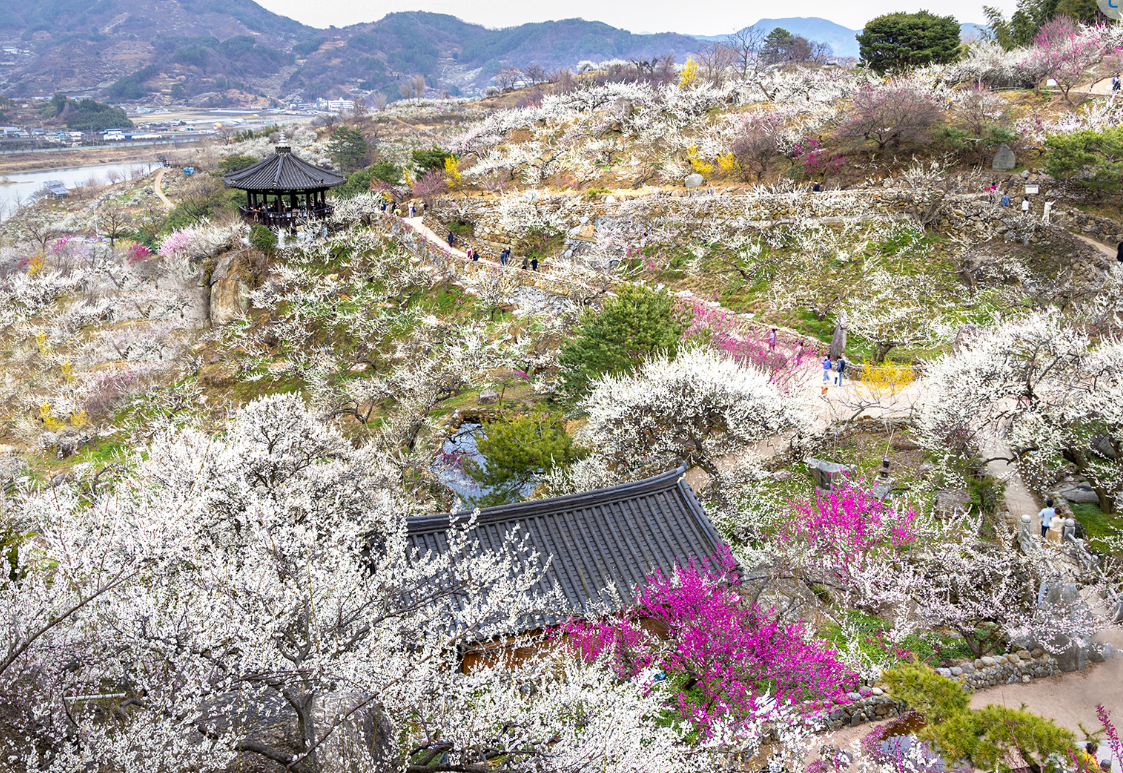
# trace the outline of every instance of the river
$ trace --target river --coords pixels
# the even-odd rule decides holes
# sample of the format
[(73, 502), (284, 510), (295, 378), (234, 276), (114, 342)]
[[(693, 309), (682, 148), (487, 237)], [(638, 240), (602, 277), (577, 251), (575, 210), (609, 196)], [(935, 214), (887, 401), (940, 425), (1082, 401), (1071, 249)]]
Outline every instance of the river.
[(84, 186), (95, 180), (97, 185), (107, 184), (111, 175), (124, 179), (130, 179), (148, 174), (155, 165), (154, 162), (131, 161), (122, 163), (93, 165), (89, 166), (12, 174), (5, 177), (11, 184), (0, 185), (0, 220), (6, 219), (22, 203), (41, 190), (46, 181), (55, 180), (62, 182), (64, 186), (71, 189)]

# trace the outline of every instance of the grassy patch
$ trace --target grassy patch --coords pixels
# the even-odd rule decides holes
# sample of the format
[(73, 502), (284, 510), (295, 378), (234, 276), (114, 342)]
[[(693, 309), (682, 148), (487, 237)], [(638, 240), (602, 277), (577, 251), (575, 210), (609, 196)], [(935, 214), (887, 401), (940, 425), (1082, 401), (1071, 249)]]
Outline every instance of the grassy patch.
[(1086, 503), (1088, 504), (1073, 504), (1072, 509), (1076, 518), (1086, 531), (1090, 542), (1097, 548), (1101, 550), (1107, 548), (1101, 539), (1110, 536), (1123, 529), (1123, 518), (1116, 514), (1103, 513), (1097, 504)]
[(820, 634), (835, 649), (844, 649), (855, 643), (862, 654), (876, 662), (889, 658), (896, 661), (910, 661), (916, 659), (933, 667), (949, 663), (954, 660), (971, 657), (971, 653), (963, 639), (954, 633), (930, 631), (906, 636), (894, 642), (890, 624), (883, 619), (854, 610), (846, 610), (844, 613), (853, 641), (847, 636), (842, 627), (836, 624), (831, 624), (821, 629)]

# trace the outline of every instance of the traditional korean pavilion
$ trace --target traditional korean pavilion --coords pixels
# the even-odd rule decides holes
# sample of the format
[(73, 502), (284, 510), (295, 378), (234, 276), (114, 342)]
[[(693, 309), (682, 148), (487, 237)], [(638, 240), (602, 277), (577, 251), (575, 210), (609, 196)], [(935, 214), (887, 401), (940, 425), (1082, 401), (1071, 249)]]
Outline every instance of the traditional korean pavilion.
[(324, 218), (331, 215), (332, 207), (326, 201), (326, 190), (346, 182), (344, 175), (312, 165), (293, 154), (282, 133), (273, 155), (250, 167), (225, 175), (223, 181), (227, 187), (247, 191), (248, 205), (240, 208), (241, 215), (249, 222), (287, 229), (293, 228), (298, 221), (304, 219)]

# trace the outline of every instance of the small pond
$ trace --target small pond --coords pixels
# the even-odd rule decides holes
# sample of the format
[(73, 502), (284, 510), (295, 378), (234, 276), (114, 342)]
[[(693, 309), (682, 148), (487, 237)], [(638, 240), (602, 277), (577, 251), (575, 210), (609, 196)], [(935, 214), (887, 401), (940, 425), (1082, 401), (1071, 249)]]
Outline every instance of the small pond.
[[(442, 484), (452, 490), (456, 497), (452, 511), (471, 508), (473, 500), (490, 493), (491, 489), (482, 485), (470, 476), (465, 468), (468, 461), (482, 463), (483, 459), (477, 445), (477, 438), (484, 430), (482, 423), (465, 422), (443, 443), (441, 451), (431, 465), (430, 469), (435, 473)], [(525, 498), (532, 493), (537, 482), (531, 481), (520, 492), (520, 497)]]

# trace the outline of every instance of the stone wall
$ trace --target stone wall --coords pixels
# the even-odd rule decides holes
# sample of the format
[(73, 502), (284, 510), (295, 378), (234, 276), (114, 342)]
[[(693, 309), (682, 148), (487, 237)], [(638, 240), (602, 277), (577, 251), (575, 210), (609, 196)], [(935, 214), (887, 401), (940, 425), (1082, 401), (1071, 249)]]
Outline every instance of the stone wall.
[(879, 687), (869, 688), (863, 687), (861, 692), (848, 694), (847, 698), (849, 702), (830, 710), (827, 717), (830, 731), (835, 731), (848, 727), (854, 727), (865, 723), (883, 720), (906, 713), (908, 709), (904, 703), (894, 701)]
[[(509, 246), (519, 251), (537, 230), (563, 235), (565, 257), (572, 257), (593, 243), (605, 226), (624, 224), (645, 231), (662, 230), (673, 236), (705, 227), (738, 234), (810, 220), (826, 225), (866, 222), (900, 222), (912, 220), (914, 209), (923, 210), (938, 192), (929, 190), (917, 193), (902, 189), (867, 189), (813, 193), (764, 193), (739, 189), (723, 190), (704, 188), (692, 190), (663, 190), (632, 196), (589, 197), (574, 193), (554, 193), (543, 195), (536, 191), (502, 197), (467, 196), (439, 198), (425, 214), (435, 231), (456, 220), (473, 225), (472, 243), (485, 255)], [(946, 235), (977, 240), (989, 239), (1009, 231), (1020, 216), (1016, 209), (995, 207), (987, 193), (948, 196), (933, 225)]]
[[(1009, 655), (988, 656), (972, 661), (966, 661), (950, 668), (935, 668), (936, 673), (960, 682), (971, 691), (1058, 675), (1062, 672), (1056, 659), (1040, 650), (1031, 653), (1023, 650)], [(907, 712), (908, 708), (905, 704), (892, 700), (881, 687), (863, 687), (858, 692), (849, 693), (842, 702), (828, 712), (829, 729), (833, 731), (898, 716)]]
[(1073, 209), (1065, 209), (1056, 216), (1051, 218), (1053, 224), (1098, 240), (1114, 247), (1123, 241), (1123, 224), (1105, 217)]
[(1035, 678), (1043, 678), (1061, 674), (1061, 669), (1056, 659), (1040, 650), (1028, 651), (1022, 650), (1008, 655), (988, 656), (972, 661), (967, 661), (951, 668), (937, 668), (937, 673), (959, 681), (973, 690), (1019, 682), (1028, 682)]

